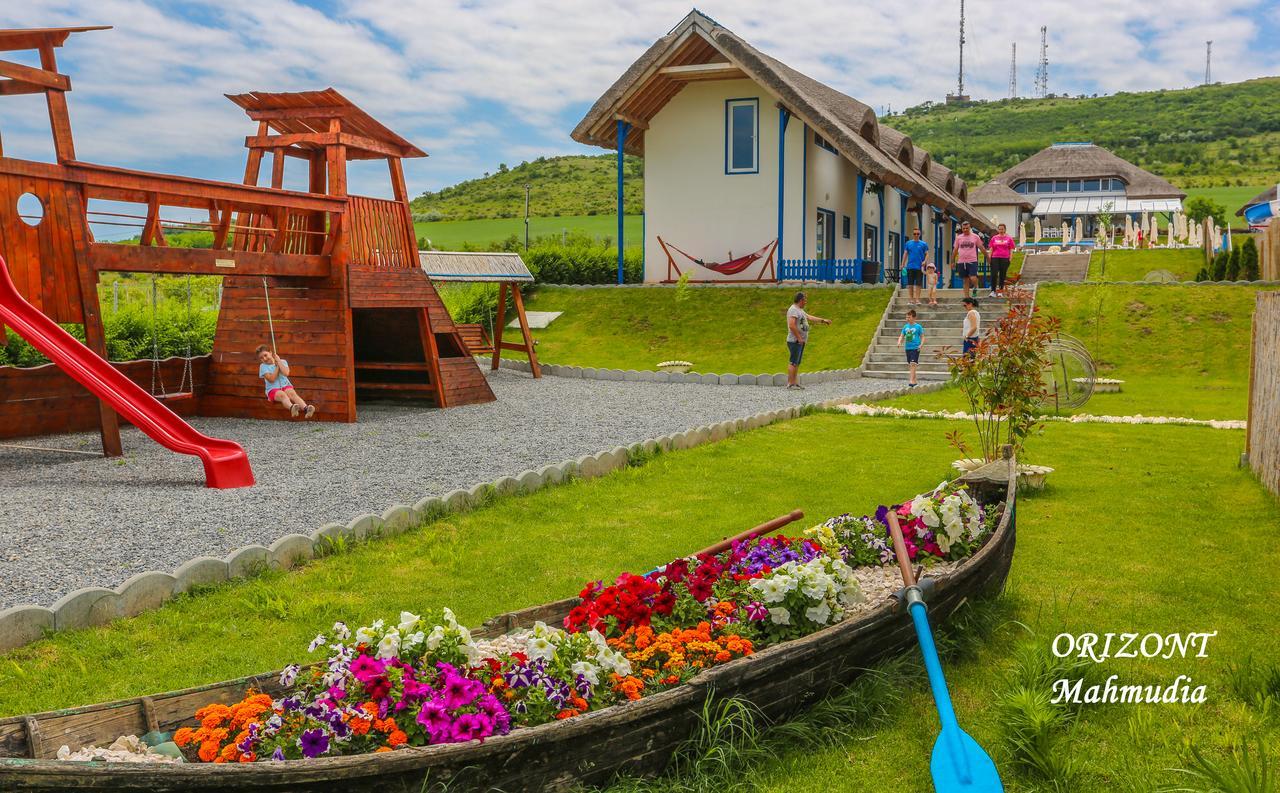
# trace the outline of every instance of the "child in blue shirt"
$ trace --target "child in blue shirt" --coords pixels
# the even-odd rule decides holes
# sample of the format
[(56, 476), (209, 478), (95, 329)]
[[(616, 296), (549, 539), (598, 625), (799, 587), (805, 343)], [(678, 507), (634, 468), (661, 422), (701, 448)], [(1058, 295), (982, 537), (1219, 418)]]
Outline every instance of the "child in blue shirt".
[(904, 346), (909, 367), (909, 387), (914, 388), (917, 384), (917, 367), (919, 360), (920, 349), (924, 340), (924, 328), (916, 321), (917, 313), (913, 308), (907, 312), (907, 322), (901, 329), (898, 343)]
[(301, 412), (307, 420), (314, 415), (316, 409), (314, 405), (310, 405), (297, 393), (289, 379), (290, 368), (287, 360), (280, 358), (265, 345), (261, 345), (255, 350), (260, 363), (258, 376), (264, 381), (267, 401), (277, 403), (289, 409), (291, 416), (297, 418)]

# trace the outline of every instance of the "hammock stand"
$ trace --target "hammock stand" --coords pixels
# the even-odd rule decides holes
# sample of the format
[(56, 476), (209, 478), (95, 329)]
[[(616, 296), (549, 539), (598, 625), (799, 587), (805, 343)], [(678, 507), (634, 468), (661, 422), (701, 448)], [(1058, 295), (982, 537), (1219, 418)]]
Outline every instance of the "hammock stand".
[[(682, 277), (683, 273), (672, 254), (673, 250), (695, 264), (723, 275), (732, 276), (744, 271), (758, 261), (765, 259), (755, 278), (732, 279), (736, 282), (773, 282), (777, 280), (774, 268), (774, 256), (776, 252), (777, 240), (772, 241), (753, 253), (724, 262), (707, 262), (694, 257), (673, 245), (665, 242), (659, 235), (657, 239), (668, 259), (668, 274), (663, 283), (674, 283)], [(723, 283), (726, 279), (690, 279), (690, 283)]]

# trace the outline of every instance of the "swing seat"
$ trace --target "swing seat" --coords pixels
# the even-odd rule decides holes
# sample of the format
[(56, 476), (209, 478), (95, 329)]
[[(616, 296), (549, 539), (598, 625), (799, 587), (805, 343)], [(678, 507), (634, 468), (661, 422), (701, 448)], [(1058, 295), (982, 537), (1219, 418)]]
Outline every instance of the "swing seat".
[(155, 399), (162, 402), (173, 401), (184, 401), (194, 397), (193, 392), (176, 392), (157, 394), (153, 395)]

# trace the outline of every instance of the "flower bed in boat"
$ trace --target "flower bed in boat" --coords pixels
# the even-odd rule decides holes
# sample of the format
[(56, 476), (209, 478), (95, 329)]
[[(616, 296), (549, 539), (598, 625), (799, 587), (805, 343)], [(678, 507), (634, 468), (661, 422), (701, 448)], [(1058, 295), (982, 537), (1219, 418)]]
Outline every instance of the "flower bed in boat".
[[(885, 522), (886, 506), (873, 515), (854, 518), (845, 514), (808, 529), (803, 537), (754, 537), (719, 553), (678, 559), (644, 575), (624, 573), (612, 583), (590, 582), (561, 627), (542, 624), (492, 639), (475, 639), (447, 608), (428, 618), (403, 611), (397, 621), (380, 621), (354, 630), (340, 622), (313, 640), (309, 651), (327, 654), (321, 663), (284, 668), (280, 681), (286, 692), (276, 697), (254, 692), (235, 705), (212, 703), (196, 711), (193, 725), (178, 730), (173, 737), (189, 761), (214, 763), (288, 760), (393, 751), (397, 748), (482, 740), (514, 729), (566, 719), (679, 686), (703, 670), (751, 654), (764, 647), (810, 634), (873, 607), (898, 587)], [(994, 519), (958, 485), (948, 484), (898, 507), (912, 559), (923, 565), (948, 567), (972, 554), (994, 528)]]

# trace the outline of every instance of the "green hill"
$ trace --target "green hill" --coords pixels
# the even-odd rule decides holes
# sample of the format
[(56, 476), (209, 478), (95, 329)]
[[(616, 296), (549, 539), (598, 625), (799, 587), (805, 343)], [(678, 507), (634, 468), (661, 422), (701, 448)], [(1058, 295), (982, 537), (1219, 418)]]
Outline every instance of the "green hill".
[(884, 122), (910, 135), (913, 141), (976, 185), (1056, 141), (1091, 141), (1183, 187), (1270, 184), (1280, 178), (1280, 76), (1237, 83), (1096, 97), (1000, 100), (965, 106), (950, 106), (927, 103), (884, 118)]
[[(415, 220), (423, 222), (513, 218), (524, 217), (525, 184), (530, 186), (530, 216), (549, 217), (615, 214), (616, 210), (616, 167), (614, 154), (599, 155), (573, 155), (547, 158), (543, 157), (509, 168), (504, 162), (495, 172), (433, 192), (425, 192), (411, 202)], [(626, 161), (626, 201), (629, 214), (639, 212), (643, 204), (643, 161), (629, 156)]]

